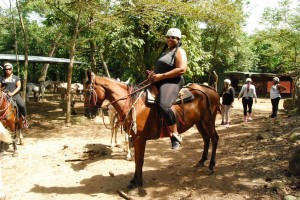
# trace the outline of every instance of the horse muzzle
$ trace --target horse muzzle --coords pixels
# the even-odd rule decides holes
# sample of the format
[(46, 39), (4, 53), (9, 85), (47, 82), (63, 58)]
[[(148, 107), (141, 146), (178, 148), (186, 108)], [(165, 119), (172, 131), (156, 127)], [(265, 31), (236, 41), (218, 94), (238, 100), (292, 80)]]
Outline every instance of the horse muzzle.
[(87, 117), (89, 119), (94, 119), (98, 114), (98, 109), (96, 108), (85, 108), (85, 112), (83, 113), (85, 113), (85, 117)]

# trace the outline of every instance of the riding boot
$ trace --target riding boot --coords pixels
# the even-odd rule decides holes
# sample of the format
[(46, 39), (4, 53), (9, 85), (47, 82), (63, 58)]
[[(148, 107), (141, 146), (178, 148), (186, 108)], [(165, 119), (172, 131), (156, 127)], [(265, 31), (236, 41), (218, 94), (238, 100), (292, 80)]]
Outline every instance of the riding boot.
[(169, 131), (170, 129), (171, 135), (170, 133), (171, 137), (172, 149), (178, 149), (180, 146), (182, 142), (182, 138), (178, 133), (177, 128), (177, 124), (173, 124), (175, 125), (169, 126)]

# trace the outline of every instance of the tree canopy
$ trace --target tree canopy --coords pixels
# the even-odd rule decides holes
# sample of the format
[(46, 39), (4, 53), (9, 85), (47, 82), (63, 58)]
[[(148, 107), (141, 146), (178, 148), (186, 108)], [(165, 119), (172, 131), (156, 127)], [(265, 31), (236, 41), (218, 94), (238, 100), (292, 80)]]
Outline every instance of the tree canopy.
[[(74, 59), (87, 63), (86, 65), (72, 67), (72, 81), (83, 82), (84, 76), (84, 70), (90, 69), (97, 73), (123, 79), (131, 78), (136, 82), (141, 82), (146, 78), (145, 70), (151, 68), (165, 45), (164, 35), (169, 28), (174, 27), (181, 29), (183, 35), (182, 42), (188, 56), (188, 71), (185, 75), (188, 82), (194, 82), (206, 80), (208, 75), (213, 71), (220, 73), (230, 70), (281, 73), (287, 73), (291, 71), (297, 71), (299, 67), (299, 29), (300, 25), (299, 6), (295, 9), (290, 8), (290, 0), (282, 0), (279, 7), (266, 9), (262, 19), (266, 29), (249, 35), (243, 31), (247, 15), (243, 10), (243, 6), (249, 1), (243, 0), (186, 1), (182, 0), (162, 1), (156, 0), (27, 0), (19, 0), (21, 15), (23, 17), (28, 37), (28, 49), (29, 55), (49, 56), (68, 58), (73, 54)], [(0, 53), (24, 54), (26, 43), (21, 33), (22, 28), (16, 7), (1, 9), (0, 15), (2, 26), (0, 33)], [(64, 67), (38, 65), (33, 67), (29, 64), (28, 80), (36, 81), (44, 75), (44, 79), (65, 80), (69, 69)]]

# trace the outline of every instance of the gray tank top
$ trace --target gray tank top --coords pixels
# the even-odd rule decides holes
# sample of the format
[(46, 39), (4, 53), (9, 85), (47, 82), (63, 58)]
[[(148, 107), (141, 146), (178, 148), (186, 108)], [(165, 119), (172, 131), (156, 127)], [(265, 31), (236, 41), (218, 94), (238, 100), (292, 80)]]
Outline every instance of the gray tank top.
[(160, 74), (161, 73), (165, 73), (169, 71), (170, 71), (175, 68), (174, 61), (175, 63), (175, 57), (174, 53), (176, 49), (175, 47), (173, 50), (167, 52), (163, 52), (156, 62), (155, 64), (154, 73)]

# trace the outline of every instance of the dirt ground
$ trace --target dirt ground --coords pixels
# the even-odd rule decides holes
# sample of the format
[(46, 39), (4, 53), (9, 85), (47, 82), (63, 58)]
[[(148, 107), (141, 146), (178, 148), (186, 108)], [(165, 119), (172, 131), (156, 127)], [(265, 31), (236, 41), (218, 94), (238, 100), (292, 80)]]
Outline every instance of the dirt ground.
[[(72, 127), (64, 124), (65, 117), (58, 100), (48, 100), (43, 103), (34, 103), (27, 105), (30, 127), (24, 134), (24, 145), (18, 145), (19, 157), (12, 157), (11, 146), (1, 159), (4, 189), (7, 195), (7, 200), (80, 200), (99, 199), (112, 200), (125, 199), (119, 196), (118, 190), (122, 190), (132, 199), (162, 199), (166, 200), (181, 199), (203, 200), (228, 199), (282, 199), (289, 195), (300, 198), (300, 179), (290, 175), (288, 171), (288, 162), (295, 149), (300, 146), (299, 142), (294, 144), (287, 141), (285, 136), (294, 128), (299, 127), (300, 117), (289, 117), (281, 109), (278, 119), (269, 119), (271, 108), (270, 99), (259, 99), (257, 104), (253, 105), (253, 121), (244, 123), (242, 119), (242, 103), (236, 99), (234, 108), (231, 113), (231, 126), (227, 128), (219, 125), (221, 116), (216, 117), (217, 130), (220, 137), (214, 175), (209, 175), (207, 162), (205, 168), (200, 169), (193, 167), (201, 159), (203, 144), (201, 137), (194, 127), (183, 134), (183, 144), (179, 150), (172, 150), (169, 138), (147, 141), (145, 160), (143, 171), (144, 179), (144, 186), (138, 190), (127, 190), (126, 187), (133, 176), (135, 166), (134, 161), (125, 161), (125, 143), (124, 134), (119, 136), (120, 146), (112, 149), (110, 147), (110, 130), (106, 129), (102, 121), (89, 120), (83, 116), (83, 102), (76, 103), (76, 109), (77, 115), (72, 116)], [(282, 99), (279, 106), (282, 109)], [(108, 124), (107, 116), (104, 121)]]

